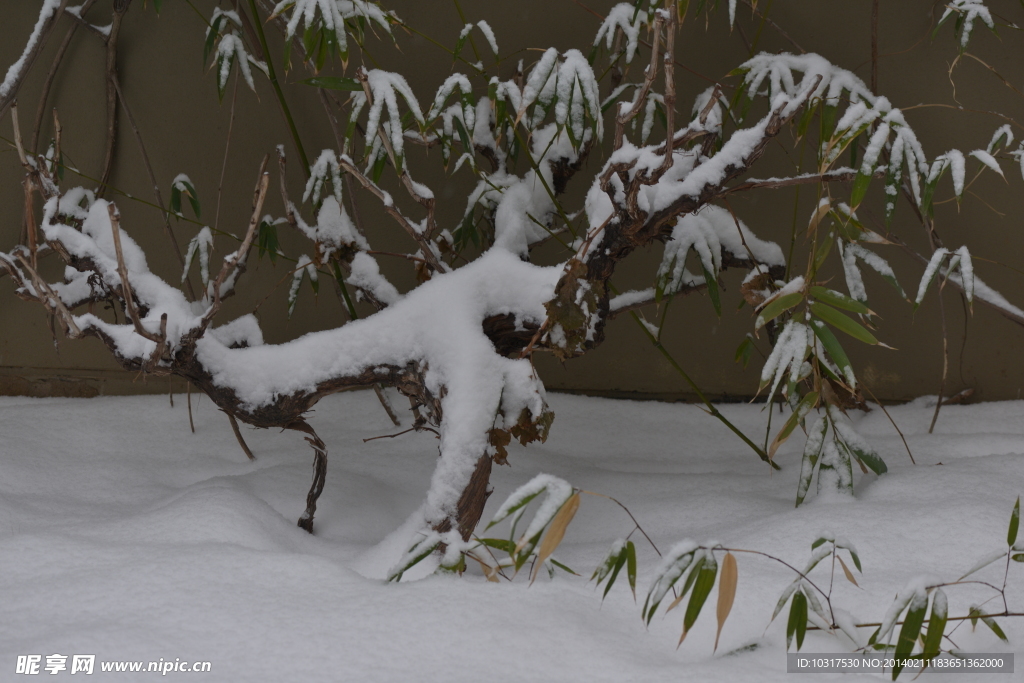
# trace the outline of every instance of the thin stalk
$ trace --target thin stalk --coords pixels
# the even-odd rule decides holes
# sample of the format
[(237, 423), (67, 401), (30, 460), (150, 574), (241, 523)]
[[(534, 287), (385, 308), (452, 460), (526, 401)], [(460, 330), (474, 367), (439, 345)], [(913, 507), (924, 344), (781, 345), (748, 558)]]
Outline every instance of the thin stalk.
[(645, 326), (635, 311), (630, 311), (630, 314), (652, 343), (687, 383), (707, 408), (707, 412), (720, 421), (735, 434), (757, 454), (760, 458), (774, 469), (779, 470), (780, 466), (769, 458), (766, 452), (749, 439), (745, 434), (724, 416), (708, 398), (656, 337)]
[(273, 87), (281, 109), (303, 165), (304, 174), (307, 180), (310, 176), (310, 165), (293, 119), (277, 77), (263, 27), (254, 0), (249, 0), (250, 9), (253, 14), (254, 19), (253, 23), (256, 29), (262, 49), (265, 55), (269, 79)]

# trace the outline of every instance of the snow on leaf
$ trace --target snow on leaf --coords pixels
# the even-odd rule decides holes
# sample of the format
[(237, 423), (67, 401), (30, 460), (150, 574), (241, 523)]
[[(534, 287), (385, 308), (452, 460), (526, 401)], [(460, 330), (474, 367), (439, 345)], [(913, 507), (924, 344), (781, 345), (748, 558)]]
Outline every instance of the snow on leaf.
[(603, 38), (607, 49), (612, 49), (616, 32), (621, 30), (626, 40), (625, 51), (625, 61), (628, 65), (636, 54), (641, 27), (649, 23), (649, 16), (646, 12), (640, 11), (630, 3), (618, 3), (608, 13), (597, 33), (593, 42), (595, 46), (600, 44)]
[(996, 172), (1005, 179), (1005, 177), (998, 162), (989, 152), (978, 149), (969, 153), (969, 156), (972, 156), (979, 160), (983, 165)]
[(476, 24), (485, 37), (495, 57), (499, 54), (499, 48), (493, 31), (489, 24), (485, 20), (481, 20)]
[(785, 261), (782, 249), (775, 243), (760, 239), (741, 221), (724, 208), (708, 204), (697, 214), (683, 214), (677, 220), (670, 239), (667, 243), (657, 277), (664, 283), (663, 291), (667, 296), (676, 293), (683, 287), (701, 284), (704, 277), (691, 274), (685, 268), (686, 254), (692, 249), (697, 255), (704, 269), (716, 277), (721, 269), (723, 252), (736, 258), (746, 260), (752, 259), (757, 263), (772, 266), (782, 265)]
[(994, 29), (994, 22), (990, 12), (982, 0), (950, 0), (946, 5), (946, 9), (939, 21), (940, 27), (954, 11), (959, 14), (962, 25), (960, 40), (960, 49), (966, 49), (973, 29), (975, 20), (980, 18), (990, 29)]
[(780, 383), (788, 370), (792, 381), (797, 381), (804, 361), (807, 356), (813, 334), (807, 326), (794, 320), (789, 320), (779, 335), (775, 345), (762, 370), (761, 377), (762, 386), (772, 381), (772, 386), (767, 400), (771, 402)]
[(915, 305), (920, 305), (928, 289), (935, 277), (941, 264), (950, 253), (946, 248), (937, 248), (933, 254), (923, 273), (915, 301)]
[(305, 187), (302, 201), (306, 203), (311, 197), (314, 204), (320, 203), (322, 190), (327, 180), (331, 181), (334, 198), (340, 203), (342, 199), (342, 176), (339, 162), (334, 151), (330, 149), (324, 149), (310, 168), (310, 175)]
[(195, 256), (198, 252), (199, 256), (201, 280), (205, 286), (209, 281), (209, 255), (213, 245), (213, 236), (210, 228), (208, 226), (202, 228), (197, 234), (189, 243), (186, 249), (185, 262), (181, 278), (181, 283), (185, 281)]
[(217, 85), (220, 98), (224, 95), (231, 70), (233, 64), (237, 61), (242, 76), (249, 88), (255, 92), (255, 88), (250, 67), (248, 54), (245, 50), (243, 40), (234, 32), (222, 36), (218, 44), (214, 59), (217, 72)]
[(288, 316), (291, 317), (297, 302), (299, 290), (305, 275), (309, 276), (311, 282), (316, 282), (317, 278), (317, 272), (315, 266), (310, 258), (306, 255), (303, 255), (298, 258), (297, 266), (293, 272), (292, 281), (288, 296)]
[(369, 110), (366, 130), (365, 145), (371, 147), (381, 125), (381, 117), (384, 107), (387, 107), (390, 125), (389, 138), (396, 157), (401, 160), (404, 149), (404, 129), (398, 103), (398, 95), (402, 97), (413, 117), (421, 126), (425, 125), (424, 116), (417, 100), (404, 76), (397, 73), (374, 69), (367, 72), (367, 80), (373, 99), (373, 103)]
[(990, 154), (994, 154), (1001, 148), (1008, 147), (1013, 143), (1014, 139), (1013, 133), (1010, 124), (1004, 124), (995, 131), (986, 150)]
[(958, 264), (961, 276), (961, 280), (966, 298), (971, 303), (973, 302), (975, 285), (973, 263), (967, 245), (960, 247), (956, 252), (959, 258)]
[[(948, 162), (951, 171), (954, 189), (955, 194), (959, 197), (963, 195), (965, 184), (965, 177), (966, 171), (965, 158), (961, 150), (953, 149), (940, 156), (936, 157), (935, 162)], [(942, 166), (936, 172), (934, 164), (933, 169), (929, 175), (935, 174), (936, 175), (941, 172)]]

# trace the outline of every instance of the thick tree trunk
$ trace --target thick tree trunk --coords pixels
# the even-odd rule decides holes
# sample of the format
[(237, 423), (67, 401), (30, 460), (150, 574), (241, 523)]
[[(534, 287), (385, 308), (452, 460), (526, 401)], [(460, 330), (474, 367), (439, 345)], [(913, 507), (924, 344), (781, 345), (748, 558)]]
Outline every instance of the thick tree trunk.
[(443, 533), (452, 529), (453, 521), (464, 541), (468, 541), (472, 535), (480, 520), (487, 500), (491, 492), (489, 485), (489, 479), (492, 467), (492, 457), (486, 454), (479, 459), (468, 484), (462, 493), (457, 504), (457, 509), (454, 521), (450, 518), (435, 526), (433, 530)]

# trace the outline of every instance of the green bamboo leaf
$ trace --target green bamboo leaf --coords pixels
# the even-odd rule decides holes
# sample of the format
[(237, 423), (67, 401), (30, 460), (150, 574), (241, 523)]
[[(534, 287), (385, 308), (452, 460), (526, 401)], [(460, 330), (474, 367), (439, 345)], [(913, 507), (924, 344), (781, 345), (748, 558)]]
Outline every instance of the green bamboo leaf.
[(716, 560), (711, 552), (707, 552), (705, 561), (698, 572), (693, 572), (698, 574), (693, 586), (693, 591), (684, 616), (683, 632), (679, 642), (682, 643), (688, 632), (696, 621), (715, 583), (718, 568)]
[(388, 578), (389, 582), (395, 582), (400, 581), (404, 572), (417, 564), (434, 552), (440, 543), (440, 541), (435, 541), (431, 542), (424, 542), (418, 543), (411, 547), (408, 552), (415, 552), (415, 554), (399, 569), (391, 574)]
[(204, 46), (203, 59), (203, 65), (205, 66), (208, 60), (208, 57), (213, 48), (215, 42), (220, 33), (220, 27), (222, 22), (226, 19), (225, 15), (221, 14), (214, 19), (210, 26)]
[(579, 577), (579, 574), (574, 571), (570, 568), (562, 563), (552, 558), (548, 558), (550, 563), (566, 572), (574, 575)]
[[(821, 418), (809, 432), (802, 458), (800, 475), (798, 483), (798, 488), (795, 506), (799, 507), (805, 499), (818, 461), (823, 447), (828, 424), (827, 419)], [(812, 551), (828, 539), (819, 538), (812, 545)]]
[(712, 275), (702, 263), (703, 276), (707, 285), (709, 297), (719, 318), (721, 318), (722, 312), (718, 286), (716, 278)]
[(465, 152), (472, 156), (474, 153), (474, 147), (470, 141), (471, 139), (461, 120), (457, 117), (453, 116), (452, 121), (457, 132)]
[[(811, 549), (814, 550), (822, 545), (827, 542), (834, 542), (834, 539), (825, 537), (820, 537), (811, 543)], [(823, 421), (822, 434), (824, 434), (824, 432), (827, 427), (827, 422)]]
[(1008, 541), (1008, 545), (1012, 547), (1016, 541), (1018, 533), (1020, 518), (1020, 497), (1018, 497), (1011, 516), (1007, 540)]
[(892, 672), (892, 677), (894, 681), (904, 667), (901, 661), (910, 655), (918, 639), (924, 619), (928, 604), (927, 599), (913, 599), (910, 603), (899, 634), (895, 650), (895, 661)]
[(778, 297), (772, 300), (759, 312), (756, 324), (754, 329), (759, 329), (769, 322), (777, 317), (787, 310), (791, 309), (803, 300), (803, 293), (796, 292)]
[(773, 621), (781, 612), (786, 603), (798, 587), (800, 581), (798, 578), (786, 587), (781, 595), (778, 601), (770, 621)]
[(858, 340), (871, 345), (878, 344), (878, 340), (864, 327), (836, 309), (819, 302), (813, 302), (810, 307), (812, 314)]
[(502, 514), (494, 518), (485, 529), (489, 529), (502, 521), (514, 513), (523, 508), (538, 496), (548, 490), (546, 486), (536, 492), (529, 495), (525, 496), (518, 502), (512, 506)]
[(1005, 642), (1009, 642), (1007, 637), (1001, 628), (997, 623), (993, 617), (981, 617), (982, 622), (991, 629), (996, 636), (1001, 640)]
[(627, 577), (635, 602), (636, 600), (636, 586), (637, 568), (636, 551), (635, 546), (632, 541), (629, 541), (626, 546), (627, 570)]
[(618, 555), (602, 597), (602, 601), (606, 597), (617, 577), (620, 571), (625, 564), (627, 559), (625, 551)]
[(787, 627), (786, 637), (788, 650), (794, 635), (797, 635), (797, 650), (801, 648), (804, 633), (806, 629), (807, 617), (807, 601), (802, 591), (797, 590), (793, 595)]
[(850, 204), (852, 208), (856, 209), (863, 199), (871, 182), (873, 173), (865, 173), (858, 171), (854, 181), (851, 193)]
[(866, 307), (863, 303), (841, 293), (821, 286), (811, 286), (810, 291), (811, 295), (817, 299), (831, 306), (856, 313), (866, 315), (871, 315), (872, 311)]
[(773, 441), (769, 448), (768, 453), (769, 460), (773, 457), (778, 448), (786, 441), (798, 425), (803, 419), (817, 404), (819, 396), (818, 392), (810, 392), (805, 395)]
[(815, 271), (816, 270), (820, 269), (829, 255), (834, 241), (833, 238), (833, 230), (830, 228), (825, 236), (821, 238), (820, 243), (815, 255), (814, 262)]
[(1024, 553), (1020, 553), (1022, 554), (1016, 554), (1012, 555), (1011, 559), (1017, 562), (1024, 562)]
[(798, 138), (802, 138), (806, 133), (816, 111), (819, 107), (807, 105), (799, 123), (797, 131)]
[(354, 78), (338, 77), (319, 76), (305, 79), (299, 82), (314, 87), (335, 90), (361, 92), (363, 91), (362, 83), (358, 80)]
[(948, 617), (948, 604), (946, 596), (941, 588), (937, 588), (933, 594), (932, 603), (932, 608), (927, 630), (924, 639), (922, 654), (925, 658), (938, 656), (941, 651), (941, 643)]
[(853, 371), (852, 364), (844, 350), (835, 336), (829, 328), (822, 322), (818, 320), (811, 320), (811, 328), (820, 341), (827, 354), (845, 376), (842, 381), (849, 382), (853, 375)]
[(181, 192), (176, 184), (172, 185), (170, 197), (170, 212), (177, 215), (181, 213)]
[(489, 547), (506, 552), (511, 555), (514, 554), (515, 548), (515, 544), (513, 541), (506, 539), (501, 539), (486, 538), (482, 539), (476, 539), (482, 544)]
[(834, 132), (834, 128), (838, 106), (834, 105), (827, 105), (822, 108), (821, 123), (822, 139), (826, 140), (831, 138)]
[(735, 362), (742, 362), (742, 366), (746, 368), (752, 355), (753, 349), (753, 344), (752, 339), (747, 335), (737, 348), (735, 356)]

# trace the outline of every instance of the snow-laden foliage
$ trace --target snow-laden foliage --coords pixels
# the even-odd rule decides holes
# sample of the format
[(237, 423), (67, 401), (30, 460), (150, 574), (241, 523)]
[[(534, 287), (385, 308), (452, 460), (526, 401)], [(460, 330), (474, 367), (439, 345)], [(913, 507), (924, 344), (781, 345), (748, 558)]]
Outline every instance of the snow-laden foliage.
[(595, 46), (601, 44), (603, 39), (606, 49), (611, 50), (618, 35), (623, 36), (626, 44), (621, 48), (624, 52), (624, 58), (627, 65), (631, 62), (636, 54), (642, 29), (650, 23), (650, 17), (647, 11), (640, 10), (640, 4), (619, 3), (609, 10), (598, 31), (593, 42)]
[[(559, 566), (552, 553), (581, 493), (556, 478), (540, 478), (516, 493), (497, 515), (512, 518), (511, 565), (483, 557), (484, 539), (474, 539), (492, 466), (505, 464), (512, 438), (524, 444), (546, 438), (553, 417), (531, 356), (547, 352), (565, 361), (599, 346), (611, 317), (627, 311), (689, 382), (660, 339), (664, 325), (646, 314), (653, 305), (662, 321), (675, 294), (703, 291), (721, 316), (726, 269), (743, 268), (740, 296), (753, 312), (753, 329), (736, 354), (746, 364), (755, 348), (762, 353), (761, 390), (792, 408), (769, 445), (759, 446), (709, 404), (709, 409), (772, 468), (782, 443), (807, 429), (796, 502), (804, 502), (816, 475), (820, 495), (853, 493), (855, 463), (881, 477), (888, 467), (843, 412), (867, 406), (846, 344), (883, 345), (861, 268), (874, 270), (905, 296), (882, 250), (896, 244), (927, 265), (914, 304), (920, 305), (932, 281), (961, 291), (1020, 323), (1024, 313), (978, 279), (968, 247), (950, 251), (935, 240), (934, 206), (946, 200), (945, 172), (950, 170), (952, 197), (966, 201), (968, 164), (1002, 174), (1001, 159), (1024, 156), (1007, 125), (997, 129), (984, 149), (950, 150), (931, 158), (902, 111), (852, 73), (815, 54), (756, 54), (720, 84), (678, 94), (674, 54), (685, 5), (616, 4), (599, 26), (590, 58), (575, 48), (524, 52), (514, 72), (500, 55), (498, 36), (486, 20), (465, 21), (452, 54), (452, 72), (433, 83), (412, 82), (399, 70), (348, 65), (349, 49), (377, 29), (388, 36), (397, 17), (363, 0), (290, 0), (268, 7), (240, 4), (211, 16), (205, 48), (222, 97), (234, 67), (250, 89), (261, 72), (272, 76), (274, 104), (283, 112), (306, 179), (301, 202), (291, 202), (282, 145), (275, 183), (262, 171), (248, 228), (239, 235), (201, 225), (197, 187), (183, 174), (171, 181), (170, 215), (183, 225), (182, 198), (190, 202), (197, 227), (181, 258), (184, 289), (196, 260), (202, 287), (190, 295), (155, 275), (131, 235), (143, 226), (122, 226), (116, 206), (84, 189), (63, 187), (58, 139), (47, 156), (18, 151), (31, 186), (43, 198), (43, 216), (27, 243), (0, 257), (20, 296), (43, 305), (70, 337), (96, 336), (129, 371), (182, 376), (233, 418), (252, 425), (302, 431), (314, 451), (314, 480), (300, 525), (309, 530), (325, 474), (327, 450), (305, 417), (320, 398), (349, 387), (394, 387), (411, 400), (415, 430), (437, 435), (440, 458), (396, 576), (435, 551), (445, 568), (460, 570), (473, 558), (489, 577), (534, 558), (538, 568)], [(271, 256), (289, 315), (306, 295), (335, 291), (350, 322), (281, 344), (266, 344), (254, 316), (215, 326), (222, 302), (238, 288), (254, 248)], [(327, 115), (336, 144), (307, 160), (300, 128), (276, 75), (293, 66), (269, 49), (262, 32), (274, 29), (300, 57)], [(696, 617), (713, 584), (732, 575), (721, 547), (687, 545), (667, 556), (650, 591), (647, 618), (679, 579)], [(794, 225), (788, 249), (759, 236), (775, 219), (728, 200), (733, 192), (816, 185), (816, 204), (806, 227)], [(814, 139), (813, 173), (799, 168), (792, 177), (757, 179), (749, 172), (789, 128), (797, 140)], [(472, 176), (458, 225), (445, 225), (441, 179), (408, 160), (413, 151), (436, 147), (446, 172)], [(617, 295), (611, 281), (620, 261), (651, 246), (662, 250), (659, 267), (633, 290)], [(899, 202), (908, 202), (929, 236), (932, 253), (918, 254), (891, 230)], [(801, 582), (786, 596), (798, 612), (831, 623), (813, 586)], [(635, 588), (635, 547), (628, 538), (606, 557), (608, 589), (624, 566)], [(959, 16), (964, 46), (974, 21), (992, 22), (982, 2), (951, 2), (945, 16)], [(370, 248), (381, 220), (394, 221), (411, 247), (385, 252)], [(68, 263), (63, 281), (48, 285), (36, 268), (37, 258), (52, 251)], [(402, 290), (386, 278), (385, 258), (411, 266), (417, 286)], [(462, 47), (475, 36), (484, 38), (495, 64), (468, 63)], [(514, 531), (527, 502), (543, 491), (549, 493), (520, 537)], [(584, 176), (585, 201), (570, 207), (563, 195), (576, 174)], [(314, 247), (281, 250), (278, 229), (310, 241)], [(84, 305), (114, 301), (125, 314), (112, 320)], [(883, 211), (877, 222), (865, 201), (876, 178)], [(320, 74), (331, 56), (341, 57), (336, 71)], [(728, 3), (730, 27), (736, 24), (736, 2)], [(272, 184), (282, 201), (265, 203)], [(683, 634), (694, 624), (687, 607)]]

